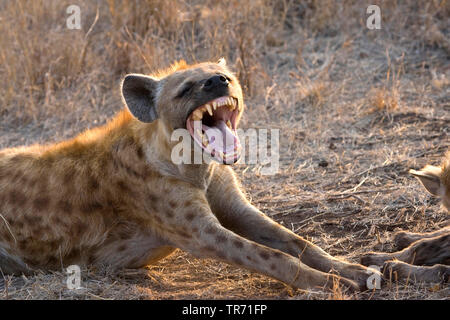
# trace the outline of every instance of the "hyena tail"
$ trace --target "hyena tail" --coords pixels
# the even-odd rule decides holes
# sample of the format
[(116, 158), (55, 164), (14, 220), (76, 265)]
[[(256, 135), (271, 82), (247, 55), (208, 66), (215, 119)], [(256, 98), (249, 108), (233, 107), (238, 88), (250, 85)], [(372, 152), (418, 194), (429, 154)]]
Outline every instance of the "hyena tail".
[(24, 275), (32, 274), (33, 270), (28, 267), (21, 259), (8, 253), (4, 248), (0, 246), (0, 280), (5, 275), (19, 275), (26, 274)]

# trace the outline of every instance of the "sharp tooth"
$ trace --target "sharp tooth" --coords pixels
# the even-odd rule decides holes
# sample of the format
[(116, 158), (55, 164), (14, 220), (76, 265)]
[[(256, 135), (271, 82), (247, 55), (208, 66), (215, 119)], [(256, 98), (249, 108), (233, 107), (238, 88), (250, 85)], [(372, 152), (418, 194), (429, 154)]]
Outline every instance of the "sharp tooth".
[(214, 101), (213, 104), (214, 108), (217, 108), (219, 106), (218, 103), (219, 102)]
[(231, 105), (232, 103), (232, 98), (230, 97), (228, 97), (226, 102), (227, 102), (228, 105)]
[(202, 141), (204, 146), (208, 146), (209, 143), (208, 139), (204, 136), (202, 136)]
[(217, 107), (218, 106), (213, 104), (212, 106), (214, 111), (215, 110), (216, 110)]
[(226, 123), (229, 128), (232, 129), (231, 123), (230, 120), (226, 120), (228, 121)]
[(212, 110), (211, 105), (207, 104), (206, 107), (207, 110), (210, 116), (213, 116), (213, 114)]

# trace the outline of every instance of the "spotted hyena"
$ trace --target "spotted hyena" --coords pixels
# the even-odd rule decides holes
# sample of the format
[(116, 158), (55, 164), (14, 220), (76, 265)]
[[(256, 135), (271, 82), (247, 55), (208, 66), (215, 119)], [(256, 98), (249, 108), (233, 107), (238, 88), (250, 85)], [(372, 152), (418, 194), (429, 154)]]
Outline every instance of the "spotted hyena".
[[(244, 109), (243, 93), (238, 81), (223, 59), (216, 63), (203, 63), (191, 65), (181, 62), (174, 65), (168, 71), (149, 76), (134, 74), (127, 75), (122, 82), (121, 91), (126, 107), (106, 125), (83, 133), (71, 140), (56, 144), (7, 149), (0, 152), (0, 267), (4, 273), (29, 273), (36, 269), (55, 269), (70, 265), (106, 265), (114, 269), (143, 267), (164, 258), (178, 248), (201, 258), (214, 258), (270, 276), (298, 288), (323, 287), (331, 289), (336, 281), (351, 289), (363, 289), (371, 270), (363, 266), (334, 258), (315, 245), (273, 221), (256, 208), (245, 198), (233, 169), (228, 165), (237, 161), (241, 151), (236, 130)], [(171, 157), (173, 147), (180, 141), (173, 142), (171, 136), (175, 129), (187, 129), (189, 141), (199, 146), (191, 152), (204, 152), (213, 160), (195, 164), (175, 164)], [(211, 130), (222, 135), (229, 142), (212, 141)]]
[[(390, 277), (394, 271), (397, 278), (410, 279), (427, 282), (448, 282), (450, 275), (450, 226), (433, 232), (425, 233), (414, 233), (402, 231), (396, 234), (394, 240), (398, 248), (403, 250), (392, 253), (370, 253), (363, 257), (361, 262), (366, 265), (384, 265), (385, 274)], [(442, 204), (450, 212), (450, 152), (448, 152), (443, 162), (441, 167), (432, 166), (428, 165), (419, 171), (414, 170), (410, 170), (410, 173), (417, 177), (427, 191), (433, 195), (442, 199)]]

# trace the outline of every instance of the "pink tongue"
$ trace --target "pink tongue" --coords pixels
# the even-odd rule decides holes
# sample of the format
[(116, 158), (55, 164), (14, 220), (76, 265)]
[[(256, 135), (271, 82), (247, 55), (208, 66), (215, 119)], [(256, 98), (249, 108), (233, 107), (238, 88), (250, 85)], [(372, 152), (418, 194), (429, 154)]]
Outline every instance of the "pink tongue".
[(233, 153), (236, 148), (239, 142), (232, 130), (229, 128), (223, 120), (217, 120), (211, 128), (205, 125), (202, 126), (203, 130), (204, 131), (209, 142), (209, 146), (214, 150), (221, 151), (224, 153)]

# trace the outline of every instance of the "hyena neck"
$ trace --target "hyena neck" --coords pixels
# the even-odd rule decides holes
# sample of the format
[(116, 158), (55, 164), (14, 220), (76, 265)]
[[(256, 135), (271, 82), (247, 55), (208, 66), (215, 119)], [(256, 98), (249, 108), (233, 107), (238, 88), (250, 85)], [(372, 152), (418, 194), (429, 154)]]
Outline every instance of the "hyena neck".
[(139, 143), (143, 148), (145, 155), (145, 159), (152, 168), (164, 176), (169, 176), (190, 183), (196, 187), (204, 190), (208, 187), (209, 181), (215, 165), (215, 163), (209, 163), (203, 162), (200, 164), (175, 164), (172, 158), (172, 150), (179, 141), (172, 141), (171, 137), (174, 130), (170, 125), (160, 118), (151, 124), (146, 124), (136, 121), (132, 126)]

